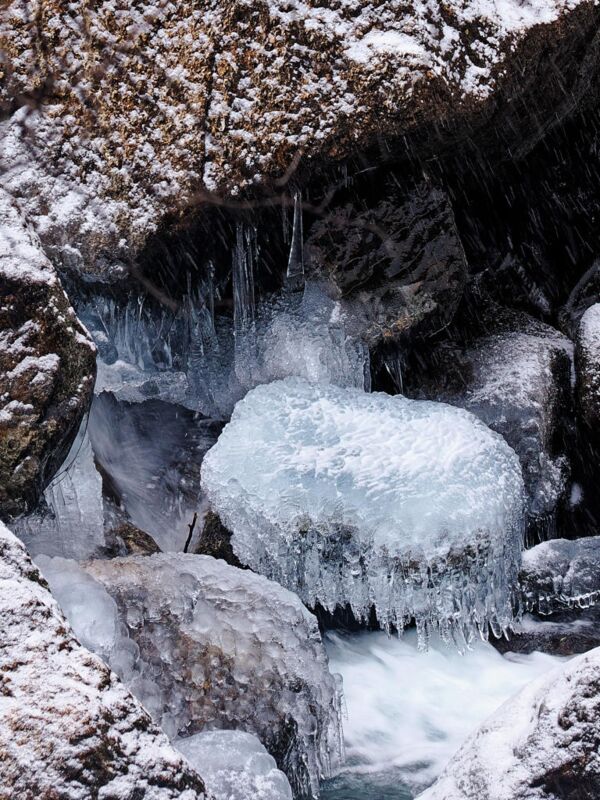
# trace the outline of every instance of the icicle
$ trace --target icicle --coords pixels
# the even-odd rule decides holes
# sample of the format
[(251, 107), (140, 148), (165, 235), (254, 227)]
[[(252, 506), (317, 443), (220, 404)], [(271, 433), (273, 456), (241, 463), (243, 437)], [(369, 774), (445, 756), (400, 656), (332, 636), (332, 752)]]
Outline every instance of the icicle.
[(286, 277), (286, 288), (293, 290), (303, 289), (305, 280), (304, 271), (303, 232), (302, 203), (301, 191), (297, 191), (294, 197), (293, 225)]
[(400, 354), (396, 353), (397, 354), (384, 356), (384, 364), (386, 369), (398, 392), (403, 393), (402, 360), (402, 359)]
[(207, 269), (208, 277), (208, 308), (213, 332), (215, 329), (215, 318), (214, 295), (214, 282), (215, 268), (213, 262), (209, 260)]
[(237, 335), (249, 330), (254, 322), (255, 312), (254, 281), (254, 255), (252, 249), (255, 232), (239, 222), (236, 232), (236, 243), (234, 248), (232, 269), (233, 279), (234, 311), (234, 328)]

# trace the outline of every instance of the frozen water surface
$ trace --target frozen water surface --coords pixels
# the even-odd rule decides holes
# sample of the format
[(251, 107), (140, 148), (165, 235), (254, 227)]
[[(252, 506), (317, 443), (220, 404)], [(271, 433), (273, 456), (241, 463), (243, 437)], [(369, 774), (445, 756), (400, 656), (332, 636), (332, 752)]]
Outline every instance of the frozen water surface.
[(388, 637), (383, 633), (370, 633), (348, 636), (329, 634), (326, 639), (331, 668), (343, 675), (346, 710), (344, 725), (346, 749), (346, 764), (341, 774), (324, 786), (322, 800), (408, 800), (432, 782), (469, 735), (506, 700), (532, 680), (555, 667), (564, 659), (539, 653), (527, 655), (499, 654), (490, 644), (479, 641), (463, 656), (434, 637), (426, 654), (418, 650), (416, 633), (412, 629), (401, 639)]
[(485, 635), (489, 622), (498, 630), (508, 627), (512, 618), (511, 596), (520, 560), (523, 530), (523, 482), (518, 457), (505, 441), (466, 411), (440, 403), (420, 401), (328, 385), (313, 385), (301, 379), (291, 378), (258, 387), (237, 404), (231, 420), (202, 463), (202, 483), (210, 503), (233, 533), (232, 544), (242, 562), (293, 589), (310, 607), (319, 603), (330, 611), (349, 602), (355, 617), (365, 618), (373, 605), (382, 626), (402, 628), (414, 616), (422, 634), (437, 626), (444, 636), (469, 637), (478, 630)]

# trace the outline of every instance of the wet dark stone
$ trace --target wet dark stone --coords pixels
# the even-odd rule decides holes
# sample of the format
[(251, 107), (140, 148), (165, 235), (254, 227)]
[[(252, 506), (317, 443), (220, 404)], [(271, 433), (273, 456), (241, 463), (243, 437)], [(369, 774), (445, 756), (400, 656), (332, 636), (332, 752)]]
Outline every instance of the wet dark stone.
[(198, 541), (193, 551), (194, 554), (211, 556), (217, 559), (221, 559), (233, 566), (240, 568), (247, 569), (239, 560), (235, 554), (232, 547), (231, 542), (232, 533), (225, 527), (216, 513), (209, 511), (205, 518), (203, 528)]

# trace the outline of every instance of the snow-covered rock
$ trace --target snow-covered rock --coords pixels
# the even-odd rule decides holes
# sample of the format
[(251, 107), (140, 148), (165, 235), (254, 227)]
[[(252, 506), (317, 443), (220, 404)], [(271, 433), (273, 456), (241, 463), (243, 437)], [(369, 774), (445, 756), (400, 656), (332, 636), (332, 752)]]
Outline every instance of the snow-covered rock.
[(190, 763), (203, 777), (207, 789), (216, 800), (288, 800), (292, 800), (292, 793), (290, 785), (284, 774), (277, 768), (274, 760), (255, 736), (246, 732), (230, 730), (201, 732), (185, 739), (178, 739), (173, 743), (186, 757)]
[[(154, 0), (106, 0), (92, 9), (52, 2), (38, 14), (38, 2), (9, 1), (0, 23), (0, 41), (7, 72), (0, 94), (3, 108), (17, 109), (0, 134), (3, 185), (20, 200), (57, 263), (95, 273), (131, 263), (131, 255), (166, 215), (177, 215), (188, 206), (238, 194), (240, 187), (263, 184), (278, 192), (282, 181), (310, 160), (340, 158), (373, 143), (378, 135), (411, 137), (412, 146), (439, 152), (441, 144), (467, 140), (481, 132), (486, 144), (507, 141), (519, 153), (539, 137), (543, 128), (568, 114), (587, 90), (595, 71), (593, 36), (599, 13), (593, 0), (476, 0), (456, 0), (452, 2), (379, 0), (367, 5), (358, 0), (324, 6), (317, 0), (301, 2), (282, 0), (216, 0), (199, 9), (191, 1), (165, 5)], [(522, 113), (534, 99), (536, 114)]]
[(453, 758), (435, 784), (419, 796), (419, 800), (565, 800), (569, 798), (590, 798), (600, 797), (600, 647), (572, 660), (529, 684), (517, 695), (509, 700), (472, 735)]
[(202, 781), (175, 750), (138, 702), (102, 661), (79, 644), (38, 570), (31, 562), (22, 544), (0, 522), (0, 753), (0, 794), (15, 800), (104, 798), (111, 800), (202, 800), (206, 794)]
[(288, 777), (297, 797), (317, 797), (319, 777), (328, 776), (341, 759), (339, 690), (328, 670), (327, 660), (316, 621), (296, 596), (265, 578), (205, 556), (162, 554), (88, 562), (84, 567), (59, 559), (40, 560), (54, 593), (75, 628), (93, 649), (100, 651), (170, 737), (186, 737), (203, 730), (237, 728), (257, 735)]
[(241, 562), (296, 591), (311, 608), (319, 604), (329, 611), (348, 603), (357, 619), (365, 619), (373, 606), (382, 626), (402, 628), (414, 616), (421, 630), (438, 625), (444, 633), (467, 634), (490, 623), (500, 630), (511, 622), (511, 592), (519, 565), (523, 530), (523, 483), (518, 458), (504, 440), (467, 412), (441, 403), (422, 402), (330, 386), (315, 386), (296, 378), (258, 387), (238, 403), (231, 420), (202, 463), (202, 483), (212, 507), (232, 532), (231, 545)]
[(543, 614), (547, 614), (567, 608), (585, 607), (600, 602), (600, 537), (591, 537), (573, 540), (557, 539), (542, 543), (524, 552), (520, 576), (520, 582), (524, 602), (527, 608)]
[(93, 343), (75, 316), (58, 278), (37, 237), (28, 227), (14, 200), (0, 189), (0, 514), (7, 519), (32, 508), (64, 459), (76, 434), (92, 393), (95, 370)]

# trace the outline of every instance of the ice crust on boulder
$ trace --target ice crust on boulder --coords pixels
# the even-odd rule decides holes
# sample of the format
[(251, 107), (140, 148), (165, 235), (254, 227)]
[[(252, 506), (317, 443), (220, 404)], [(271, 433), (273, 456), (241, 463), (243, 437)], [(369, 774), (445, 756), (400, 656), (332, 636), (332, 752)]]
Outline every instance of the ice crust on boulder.
[(600, 537), (588, 537), (574, 540), (558, 539), (542, 543), (524, 552), (520, 577), (520, 581), (525, 607), (543, 615), (566, 609), (591, 607), (600, 603)]
[[(41, 560), (45, 575), (77, 634), (94, 650), (100, 652), (171, 738), (189, 736), (203, 730), (237, 728), (257, 735), (288, 777), (298, 798), (318, 797), (319, 778), (330, 775), (341, 759), (340, 692), (336, 679), (329, 673), (327, 659), (315, 617), (305, 608), (297, 597), (268, 579), (206, 556), (160, 554), (155, 556), (118, 558), (108, 561), (91, 561), (82, 566), (56, 558)], [(111, 646), (106, 647), (111, 631), (115, 635)]]
[(203, 732), (184, 739), (179, 739), (174, 742), (175, 747), (185, 756), (193, 767), (203, 776), (207, 790), (217, 800), (292, 800), (292, 793), (290, 785), (284, 773), (277, 769), (275, 761), (256, 737), (243, 731), (224, 730)]
[(202, 467), (203, 487), (212, 505), (232, 533), (232, 546), (240, 561), (297, 592), (311, 608), (319, 603), (328, 610), (349, 603), (356, 617), (365, 618), (373, 606), (382, 625), (402, 628), (413, 616), (422, 632), (438, 626), (443, 634), (464, 634), (468, 639), (477, 628), (485, 634), (488, 622), (500, 630), (511, 624), (511, 592), (516, 579), (522, 545), (524, 489), (518, 457), (505, 441), (466, 411), (442, 404), (336, 387), (311, 385), (300, 379), (289, 379), (258, 387), (241, 400), (215, 446), (206, 454)]

